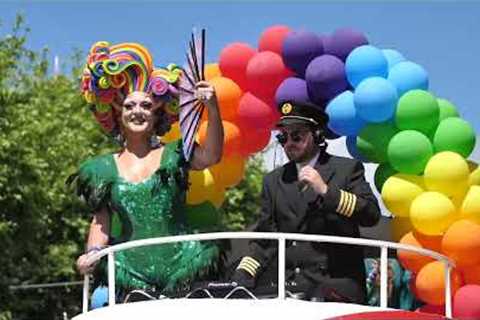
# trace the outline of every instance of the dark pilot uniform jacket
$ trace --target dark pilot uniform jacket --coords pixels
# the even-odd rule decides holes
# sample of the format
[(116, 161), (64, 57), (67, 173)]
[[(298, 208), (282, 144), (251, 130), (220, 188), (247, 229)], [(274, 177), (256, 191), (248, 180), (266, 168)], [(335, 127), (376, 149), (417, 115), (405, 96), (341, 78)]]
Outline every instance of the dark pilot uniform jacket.
[[(359, 226), (374, 226), (381, 216), (377, 201), (364, 177), (364, 169), (361, 162), (352, 159), (334, 156), (323, 152), (314, 167), (329, 187), (325, 195), (319, 196), (310, 188), (302, 192), (299, 185), (297, 168), (294, 162), (290, 162), (266, 175), (264, 179), (262, 194), (262, 209), (261, 216), (253, 231), (262, 232), (278, 232), (341, 236), (350, 237), (359, 237)], [(344, 278), (353, 279), (361, 291), (365, 286), (365, 269), (363, 259), (363, 250), (361, 246), (350, 245), (287, 241), (286, 258), (286, 285), (299, 285), (299, 289), (308, 290), (322, 285), (324, 278)], [(277, 282), (277, 242), (269, 240), (255, 240), (250, 243), (249, 255), (242, 259), (238, 268), (246, 271), (257, 279), (257, 286), (272, 284)]]

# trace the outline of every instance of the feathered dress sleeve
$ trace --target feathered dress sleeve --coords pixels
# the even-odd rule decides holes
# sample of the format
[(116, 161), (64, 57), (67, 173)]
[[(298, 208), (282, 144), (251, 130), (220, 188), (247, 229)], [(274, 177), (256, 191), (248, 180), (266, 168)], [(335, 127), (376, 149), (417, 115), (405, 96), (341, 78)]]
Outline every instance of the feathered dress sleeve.
[(110, 204), (111, 191), (115, 176), (115, 165), (112, 154), (98, 156), (87, 160), (81, 164), (79, 170), (71, 175), (67, 179), (66, 184), (73, 187), (77, 195), (84, 200), (90, 209), (94, 212)]

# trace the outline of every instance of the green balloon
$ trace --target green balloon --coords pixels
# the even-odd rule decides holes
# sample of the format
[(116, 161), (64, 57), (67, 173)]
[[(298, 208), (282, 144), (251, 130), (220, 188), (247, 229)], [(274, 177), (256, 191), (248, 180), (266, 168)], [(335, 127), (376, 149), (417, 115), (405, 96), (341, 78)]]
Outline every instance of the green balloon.
[(394, 124), (386, 122), (388, 123), (370, 123), (363, 128), (357, 138), (357, 148), (360, 153), (371, 162), (381, 163), (388, 162), (387, 148), (390, 140), (398, 131)]
[(377, 189), (380, 194), (382, 189), (382, 188), (386, 180), (391, 176), (398, 173), (396, 170), (391, 167), (389, 163), (381, 163), (376, 169), (374, 176), (374, 181), (376, 188)]
[(452, 103), (445, 99), (437, 99), (440, 111), (439, 116), (439, 120), (440, 122), (448, 118), (455, 117), (459, 117), (459, 113), (458, 113), (457, 109)]
[(396, 134), (391, 140), (388, 147), (388, 156), (391, 166), (396, 170), (402, 173), (411, 174), (420, 174), (423, 172), (428, 161), (433, 156), (433, 148), (431, 143), (427, 136), (417, 131), (411, 130), (405, 130)]
[(395, 123), (400, 130), (415, 130), (427, 134), (436, 128), (439, 122), (440, 109), (436, 98), (428, 92), (423, 90), (411, 90), (401, 97), (398, 103), (395, 116)]
[(220, 221), (220, 216), (217, 210), (213, 204), (208, 201), (206, 201), (198, 205), (190, 206), (186, 206), (186, 216), (188, 227), (193, 230), (198, 231), (211, 231), (215, 229), (219, 225)]
[(458, 153), (466, 159), (471, 154), (475, 146), (476, 136), (472, 126), (466, 121), (460, 118), (447, 118), (440, 123), (434, 136), (433, 143), (435, 152), (448, 151), (452, 151)]

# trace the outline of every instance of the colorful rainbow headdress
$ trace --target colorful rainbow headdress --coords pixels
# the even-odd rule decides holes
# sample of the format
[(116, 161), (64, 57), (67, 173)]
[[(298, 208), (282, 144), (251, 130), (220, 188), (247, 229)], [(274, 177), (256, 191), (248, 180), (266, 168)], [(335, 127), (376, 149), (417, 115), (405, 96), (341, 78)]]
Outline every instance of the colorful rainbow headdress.
[(141, 45), (136, 43), (122, 43), (111, 46), (108, 42), (102, 41), (96, 43), (91, 47), (81, 81), (81, 88), (84, 98), (90, 105), (97, 120), (108, 134), (117, 135), (119, 128), (116, 119), (121, 109), (122, 103), (128, 94), (135, 91), (151, 93), (154, 99), (166, 102), (164, 110), (168, 122), (172, 123), (178, 119), (178, 96), (177, 83), (181, 74), (181, 69), (172, 63), (165, 68), (154, 69), (152, 61), (152, 57), (149, 51)]

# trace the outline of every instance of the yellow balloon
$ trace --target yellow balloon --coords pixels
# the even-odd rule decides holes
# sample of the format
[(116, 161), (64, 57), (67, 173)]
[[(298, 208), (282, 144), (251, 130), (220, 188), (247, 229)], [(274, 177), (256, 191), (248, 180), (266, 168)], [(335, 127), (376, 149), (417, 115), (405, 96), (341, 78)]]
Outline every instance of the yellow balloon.
[(215, 189), (215, 190), (210, 196), (209, 200), (217, 209), (221, 207), (224, 201), (225, 197), (225, 190), (224, 188), (220, 186), (216, 186)]
[(472, 185), (480, 185), (480, 166), (474, 162), (472, 161), (468, 161), (469, 169), (470, 169), (469, 184)]
[(190, 185), (187, 194), (187, 204), (192, 205), (197, 205), (203, 202), (208, 200), (212, 197), (215, 192), (215, 183), (214, 178), (212, 174), (209, 169), (207, 169), (200, 171), (196, 171), (192, 170), (189, 174), (189, 181)]
[(462, 156), (456, 153), (447, 151), (436, 154), (430, 159), (425, 168), (424, 175), (425, 184), (428, 190), (440, 192), (450, 197), (456, 197), (463, 196), (467, 191), (469, 184), (469, 176), (470, 174), (467, 162)]
[(410, 210), (410, 217), (412, 224), (417, 231), (426, 235), (442, 235), (448, 228), (458, 217), (456, 209), (452, 201), (448, 197), (441, 193), (437, 192), (425, 192), (420, 195), (412, 202)]
[(181, 135), (180, 131), (179, 122), (174, 122), (176, 123), (172, 124), (171, 128), (165, 135), (161, 137), (161, 141), (164, 143), (169, 143), (176, 140), (180, 139)]
[(480, 224), (480, 186), (473, 185), (475, 186), (471, 186), (462, 204), (461, 211), (462, 217), (466, 218)]
[(388, 178), (384, 184), (381, 193), (383, 201), (388, 210), (398, 217), (408, 217), (410, 210), (410, 205), (415, 198), (425, 191), (423, 184), (423, 177), (414, 175), (402, 174), (397, 174)]
[(231, 187), (236, 185), (243, 179), (245, 171), (245, 159), (236, 155), (231, 156), (223, 156), (220, 162), (210, 168), (211, 171), (214, 176), (217, 185), (222, 186), (225, 188)]
[(208, 81), (214, 78), (222, 76), (221, 71), (219, 67), (218, 63), (212, 63), (205, 65), (205, 69), (204, 71), (205, 75), (205, 79)]

